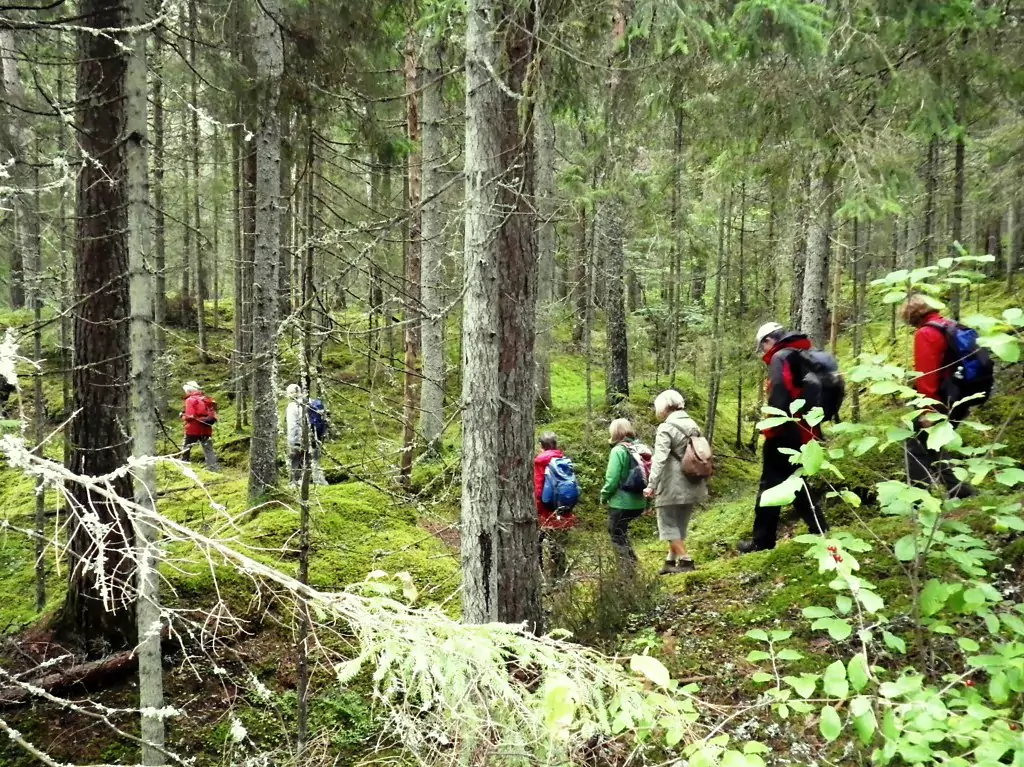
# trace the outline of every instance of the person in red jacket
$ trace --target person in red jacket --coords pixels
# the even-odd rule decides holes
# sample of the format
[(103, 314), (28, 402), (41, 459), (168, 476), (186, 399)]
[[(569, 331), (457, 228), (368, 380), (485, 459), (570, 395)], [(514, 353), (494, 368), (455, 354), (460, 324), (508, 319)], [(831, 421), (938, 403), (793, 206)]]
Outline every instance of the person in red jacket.
[(213, 427), (217, 419), (216, 404), (214, 400), (205, 395), (196, 381), (188, 381), (183, 386), (185, 397), (183, 409), (181, 416), (184, 426), (185, 439), (183, 449), (183, 457), (185, 461), (191, 461), (192, 445), (197, 443), (202, 446), (206, 468), (211, 471), (218, 471), (218, 464), (212, 441)]
[[(799, 451), (804, 444), (821, 437), (820, 429), (809, 425), (802, 418), (764, 430), (763, 466), (755, 509), (752, 539), (740, 542), (738, 549), (742, 553), (775, 548), (781, 507), (765, 507), (761, 505), (761, 495), (765, 490), (780, 484), (793, 474), (796, 468), (789, 460), (789, 454), (781, 451), (786, 448)], [(789, 332), (778, 322), (769, 322), (761, 326), (755, 335), (756, 347), (768, 367), (767, 392), (767, 404), (789, 414), (791, 402), (802, 398), (802, 380), (800, 351), (812, 349), (810, 339), (804, 334)], [(794, 506), (813, 533), (823, 534), (829, 528), (823, 512), (808, 488), (804, 487), (795, 497)]]
[(934, 308), (928, 298), (919, 293), (908, 297), (901, 309), (901, 318), (914, 329), (914, 367), (918, 375), (914, 381), (914, 386), (920, 394), (936, 401), (927, 412), (921, 414), (914, 422), (916, 434), (905, 442), (906, 469), (909, 482), (921, 486), (928, 487), (941, 482), (954, 497), (970, 497), (975, 493), (971, 486), (958, 480), (950, 468), (942, 463), (947, 457), (943, 451), (927, 449), (928, 434), (923, 430), (937, 422), (934, 413), (947, 415), (955, 428), (963, 417), (962, 412), (948, 412), (948, 405), (943, 394), (943, 387), (953, 370), (945, 364), (948, 342), (943, 327), (956, 324)]
[(539, 439), (541, 451), (534, 459), (534, 497), (539, 519), (540, 533), (541, 559), (543, 564), (543, 542), (547, 539), (550, 543), (551, 570), (556, 576), (565, 573), (565, 550), (567, 533), (577, 522), (576, 516), (570, 511), (559, 514), (541, 501), (545, 480), (545, 472), (551, 460), (564, 457), (563, 452), (558, 449), (557, 436), (552, 432), (545, 432)]

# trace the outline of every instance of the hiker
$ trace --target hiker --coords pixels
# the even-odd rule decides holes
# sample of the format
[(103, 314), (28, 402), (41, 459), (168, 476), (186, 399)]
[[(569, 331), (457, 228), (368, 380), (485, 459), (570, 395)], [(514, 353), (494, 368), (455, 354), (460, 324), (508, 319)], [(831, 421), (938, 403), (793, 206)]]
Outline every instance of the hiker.
[(286, 430), (290, 472), (290, 487), (295, 490), (300, 486), (308, 455), (310, 460), (311, 482), (321, 485), (327, 484), (319, 465), (320, 451), (320, 440), (315, 433), (316, 429), (312, 422), (314, 413), (306, 413), (306, 419), (309, 424), (309, 454), (303, 448), (303, 417), (309, 406), (304, 405), (302, 391), (297, 384), (291, 383), (286, 388), (286, 396), (288, 400), (286, 411)]
[(8, 418), (8, 412), (7, 407), (10, 396), (18, 390), (4, 375), (0, 375), (0, 418)]
[(219, 470), (212, 440), (213, 428), (217, 421), (217, 408), (215, 400), (205, 395), (198, 383), (193, 380), (182, 385), (186, 396), (181, 417), (184, 424), (184, 432), (185, 436), (182, 454), (185, 461), (191, 461), (192, 445), (197, 443), (202, 446), (206, 468), (214, 473)]
[[(925, 429), (941, 420), (936, 415), (946, 415), (955, 429), (973, 406), (987, 400), (993, 388), (993, 363), (987, 351), (977, 346), (977, 332), (941, 315), (922, 294), (909, 296), (901, 309), (901, 318), (914, 329), (914, 365), (918, 375), (913, 384), (921, 395), (937, 401), (914, 420), (915, 435), (905, 441), (906, 472), (910, 483), (928, 487), (940, 481), (952, 496), (960, 498), (972, 497), (976, 492), (968, 483), (959, 481), (949, 466), (942, 463), (948, 458), (944, 450), (929, 450), (927, 446), (928, 435)], [(981, 395), (967, 402), (959, 401), (973, 395)]]
[(637, 445), (634, 428), (628, 419), (620, 418), (612, 421), (609, 427), (611, 449), (607, 466), (604, 485), (600, 493), (600, 502), (609, 506), (608, 528), (611, 541), (617, 552), (624, 561), (634, 564), (638, 559), (630, 543), (628, 532), (630, 523), (642, 515), (647, 505), (643, 493), (645, 482), (634, 489), (624, 487), (636, 463), (631, 453)]
[[(543, 570), (543, 545), (545, 540), (549, 542), (550, 570), (556, 577), (566, 572), (565, 550), (568, 531), (578, 522), (573, 509), (578, 499), (578, 492), (566, 494), (558, 492), (552, 485), (568, 473), (565, 468), (566, 459), (562, 451), (558, 448), (557, 435), (550, 431), (542, 434), (539, 440), (541, 451), (534, 459), (534, 493), (540, 528), (539, 550)], [(575, 473), (573, 469), (571, 481), (575, 484)], [(568, 460), (568, 468), (573, 468)], [(543, 500), (546, 494), (548, 501)], [(556, 464), (551, 467), (552, 461)]]
[(312, 484), (323, 486), (328, 485), (321, 463), (322, 447), (329, 434), (329, 421), (326, 407), (322, 399), (311, 399), (308, 405), (308, 418), (310, 430), (310, 441), (312, 453)]
[[(766, 490), (780, 484), (793, 474), (797, 467), (791, 463), (785, 449), (800, 451), (802, 445), (821, 437), (820, 428), (810, 426), (798, 415), (797, 420), (764, 430), (763, 466), (755, 509), (752, 540), (741, 541), (737, 549), (742, 553), (775, 548), (781, 508), (761, 506), (761, 494)], [(803, 354), (812, 350), (810, 339), (804, 334), (788, 331), (778, 322), (769, 322), (761, 326), (755, 335), (756, 347), (768, 368), (767, 405), (790, 414), (790, 406), (796, 399), (806, 399), (803, 382), (807, 361)], [(812, 497), (810, 487), (806, 485), (796, 495), (794, 505), (812, 533), (824, 534), (829, 528), (817, 499)]]
[(659, 394), (654, 401), (654, 408), (657, 419), (661, 422), (657, 428), (653, 456), (648, 483), (644, 493), (645, 498), (652, 499), (657, 513), (657, 523), (660, 540), (668, 542), (669, 549), (661, 573), (665, 575), (693, 571), (695, 567), (686, 547), (686, 537), (695, 505), (704, 501), (708, 495), (706, 479), (698, 477), (688, 477), (684, 472), (683, 460), (692, 438), (702, 436), (699, 427), (686, 411), (684, 397), (677, 390), (666, 390)]

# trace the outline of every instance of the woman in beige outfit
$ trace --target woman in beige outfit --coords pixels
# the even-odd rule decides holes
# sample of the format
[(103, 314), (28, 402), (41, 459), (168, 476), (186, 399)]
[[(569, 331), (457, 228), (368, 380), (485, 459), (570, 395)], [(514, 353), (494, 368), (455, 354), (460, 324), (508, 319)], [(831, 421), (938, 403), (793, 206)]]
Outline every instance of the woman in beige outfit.
[(679, 391), (667, 390), (656, 396), (654, 407), (657, 418), (662, 422), (657, 429), (651, 469), (645, 496), (654, 499), (660, 539), (669, 543), (669, 549), (662, 574), (694, 571), (695, 567), (685, 544), (690, 521), (694, 508), (709, 496), (705, 479), (692, 480), (683, 474), (681, 461), (691, 436), (701, 435), (699, 427), (685, 410), (685, 402)]

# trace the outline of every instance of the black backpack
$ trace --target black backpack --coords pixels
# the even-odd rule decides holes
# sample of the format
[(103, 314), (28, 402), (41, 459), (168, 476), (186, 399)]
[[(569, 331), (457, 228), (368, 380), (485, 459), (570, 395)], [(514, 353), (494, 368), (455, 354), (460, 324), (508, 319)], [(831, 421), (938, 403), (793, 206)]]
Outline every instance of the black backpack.
[(930, 322), (926, 325), (940, 330), (945, 337), (946, 345), (939, 394), (947, 408), (968, 397), (975, 396), (973, 400), (962, 405), (960, 417), (975, 406), (984, 403), (989, 399), (994, 388), (994, 362), (987, 348), (978, 345), (978, 331), (953, 321), (942, 322)]
[(802, 396), (806, 403), (804, 413), (816, 407), (821, 407), (824, 414), (824, 420), (838, 422), (840, 410), (845, 397), (845, 383), (836, 358), (828, 352), (817, 349), (800, 351), (800, 364)]

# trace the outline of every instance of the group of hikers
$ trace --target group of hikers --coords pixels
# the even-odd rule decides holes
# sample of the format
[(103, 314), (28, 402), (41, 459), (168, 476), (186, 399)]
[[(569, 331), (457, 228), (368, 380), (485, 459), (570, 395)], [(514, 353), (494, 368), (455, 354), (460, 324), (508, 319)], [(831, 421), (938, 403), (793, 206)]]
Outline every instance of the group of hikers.
[[(321, 449), (328, 432), (328, 423), (325, 406), (321, 399), (307, 400), (298, 384), (293, 383), (286, 386), (286, 438), (289, 462), (289, 486), (295, 490), (301, 482), (304, 470), (308, 465), (311, 471), (310, 480), (314, 485), (328, 485), (321, 464)], [(181, 417), (184, 428), (183, 459), (190, 462), (192, 446), (198, 444), (202, 447), (206, 468), (214, 473), (220, 470), (213, 444), (213, 431), (218, 419), (216, 401), (204, 393), (198, 382), (191, 380), (182, 385), (185, 395)], [(308, 430), (308, 450), (303, 436), (304, 425)]]
[[(661, 574), (686, 573), (696, 569), (685, 542), (695, 509), (708, 498), (707, 481), (713, 471), (711, 449), (697, 424), (685, 410), (685, 399), (677, 390), (666, 390), (653, 400), (657, 421), (653, 450), (639, 441), (631, 421), (620, 417), (608, 426), (611, 448), (599, 499), (608, 509), (607, 526), (611, 542), (623, 562), (632, 565), (638, 560), (629, 539), (629, 525), (651, 506), (656, 513), (659, 539), (669, 546)], [(823, 438), (819, 419), (806, 420), (812, 409), (821, 408), (822, 421), (837, 420), (846, 389), (837, 362), (831, 354), (814, 348), (808, 335), (788, 330), (778, 322), (767, 322), (755, 332), (755, 351), (767, 366), (766, 403), (773, 411), (793, 415), (792, 419), (763, 428), (763, 459), (751, 537), (737, 544), (740, 554), (775, 548), (777, 541), (781, 507), (761, 504), (763, 491), (782, 483), (800, 469), (790, 458), (809, 442)], [(973, 496), (973, 487), (955, 477), (944, 451), (929, 449), (927, 429), (945, 416), (956, 429), (971, 408), (989, 398), (994, 384), (994, 364), (986, 349), (978, 345), (978, 332), (942, 315), (924, 294), (910, 295), (901, 308), (901, 318), (914, 329), (914, 386), (922, 398), (921, 414), (914, 421), (914, 434), (905, 444), (907, 482), (926, 487), (940, 485), (953, 497)], [(534, 491), (542, 538), (551, 541), (551, 567), (558, 575), (564, 572), (566, 532), (578, 522), (573, 508), (581, 495), (571, 460), (558, 449), (557, 435), (547, 432), (540, 436), (541, 451), (534, 460)], [(819, 491), (811, 481), (798, 493), (792, 503), (812, 533), (823, 534), (829, 530)]]

